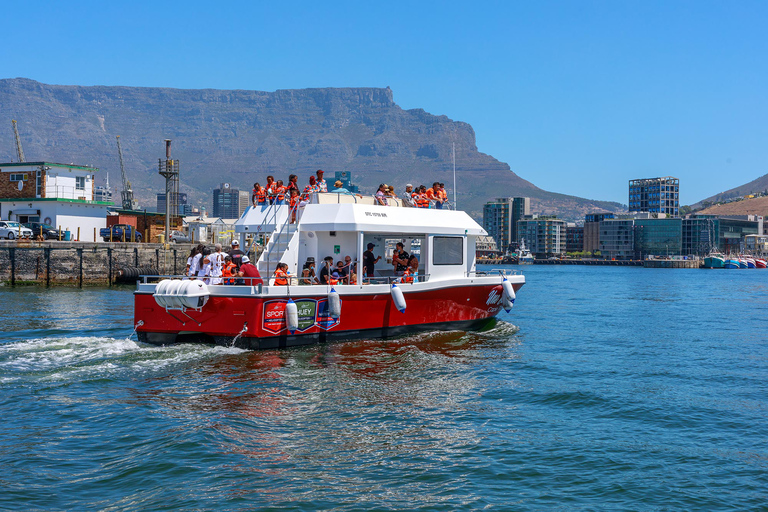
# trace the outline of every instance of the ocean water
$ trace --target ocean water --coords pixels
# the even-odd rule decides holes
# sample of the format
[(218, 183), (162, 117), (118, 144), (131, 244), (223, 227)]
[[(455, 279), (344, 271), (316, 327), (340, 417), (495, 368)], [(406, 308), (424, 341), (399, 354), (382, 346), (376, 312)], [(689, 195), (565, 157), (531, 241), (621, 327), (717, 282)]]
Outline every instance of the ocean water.
[(502, 313), (497, 327), (481, 333), (433, 333), (384, 341), (372, 340), (276, 351), (255, 352), (199, 345), (160, 347), (138, 344), (132, 332), (132, 290), (0, 289), (0, 509), (17, 510), (722, 510), (768, 510), (768, 271), (686, 270), (566, 266), (521, 266), (528, 279), (511, 314)]

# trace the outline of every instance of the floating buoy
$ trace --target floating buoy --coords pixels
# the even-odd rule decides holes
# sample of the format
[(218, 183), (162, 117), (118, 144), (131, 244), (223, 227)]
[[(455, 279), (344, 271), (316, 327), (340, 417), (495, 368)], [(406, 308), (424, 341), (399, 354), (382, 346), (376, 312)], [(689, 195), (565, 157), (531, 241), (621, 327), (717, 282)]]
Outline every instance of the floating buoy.
[(504, 276), (502, 283), (503, 288), (505, 297), (508, 297), (511, 302), (514, 303), (516, 296), (512, 284)]
[(504, 310), (508, 313), (510, 312), (514, 304), (514, 300), (509, 298), (505, 292), (503, 296), (502, 302)]
[(332, 287), (328, 295), (328, 304), (330, 317), (335, 320), (339, 319), (341, 312), (341, 304), (340, 297), (337, 291)]
[(406, 308), (406, 302), (402, 290), (393, 282), (391, 289), (391, 293), (392, 299), (397, 309), (402, 313), (404, 313)]
[(289, 299), (285, 307), (285, 312), (286, 324), (288, 329), (291, 334), (294, 334), (298, 328), (298, 311), (296, 303), (291, 299)]

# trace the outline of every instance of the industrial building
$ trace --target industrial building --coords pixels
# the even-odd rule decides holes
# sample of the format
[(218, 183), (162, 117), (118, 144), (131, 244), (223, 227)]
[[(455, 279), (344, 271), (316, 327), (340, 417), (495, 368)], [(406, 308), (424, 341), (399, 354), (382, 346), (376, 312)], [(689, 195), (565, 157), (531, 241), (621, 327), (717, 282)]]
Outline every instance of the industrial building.
[(639, 179), (629, 180), (629, 212), (645, 212), (665, 214), (676, 217), (679, 215), (679, 179), (672, 177), (658, 177), (660, 178)]

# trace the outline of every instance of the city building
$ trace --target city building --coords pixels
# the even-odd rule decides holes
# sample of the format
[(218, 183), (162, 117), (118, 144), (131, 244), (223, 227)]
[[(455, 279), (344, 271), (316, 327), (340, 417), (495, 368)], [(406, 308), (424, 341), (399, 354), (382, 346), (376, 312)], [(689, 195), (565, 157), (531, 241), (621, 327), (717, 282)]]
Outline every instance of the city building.
[(498, 198), (485, 204), (483, 212), (483, 221), (484, 229), (493, 237), (496, 242), (498, 250), (505, 253), (513, 250), (515, 245), (519, 239), (517, 230), (518, 222), (530, 216), (530, 198), (524, 197), (508, 198)]
[(665, 218), (659, 219), (651, 218), (649, 219), (634, 219), (634, 250), (636, 259), (644, 259), (648, 256), (672, 256), (682, 254), (682, 218)]
[(566, 231), (567, 223), (563, 220), (552, 218), (536, 218), (538, 219), (522, 220), (517, 222), (518, 243), (524, 240), (526, 246), (535, 257), (540, 258), (544, 258), (563, 255), (566, 251)]
[(672, 177), (662, 177), (658, 178), (642, 179), (629, 180), (629, 212), (640, 212), (661, 213), (676, 217), (679, 213), (679, 179)]
[(213, 189), (213, 203), (212, 216), (227, 219), (237, 219), (243, 214), (250, 204), (250, 192), (231, 187), (230, 183), (222, 183), (219, 189)]
[(574, 223), (568, 223), (566, 227), (566, 252), (580, 252), (584, 250), (584, 226), (579, 226)]
[[(176, 204), (178, 208), (176, 212), (171, 212), (172, 217), (175, 215), (186, 216), (187, 206), (191, 207), (188, 203), (188, 197), (186, 193), (172, 193), (172, 199), (175, 195), (177, 201), (171, 201)], [(166, 192), (156, 194), (156, 212), (163, 214), (166, 212)]]
[(73, 238), (77, 238), (78, 230), (82, 241), (94, 241), (94, 231), (106, 227), (107, 210), (112, 202), (95, 200), (94, 178), (98, 169), (92, 167), (44, 162), (19, 162), (15, 163), (0, 163), (0, 219), (24, 222), (42, 222), (72, 233)]
[(634, 256), (634, 225), (635, 219), (631, 218), (613, 218), (604, 220), (599, 222), (599, 250), (604, 258), (609, 259), (632, 259)]
[[(351, 183), (351, 173), (348, 171), (337, 171), (336, 170), (334, 184), (336, 180), (342, 182), (342, 188), (346, 188), (349, 192), (354, 193), (359, 193), (358, 186)], [(332, 183), (328, 186), (329, 190), (334, 188)]]
[(106, 186), (96, 186), (94, 189), (94, 201), (101, 202), (112, 202), (113, 194), (112, 190), (109, 184), (109, 175), (107, 172), (106, 179)]
[(476, 258), (495, 258), (500, 256), (500, 251), (498, 251), (496, 243), (493, 237), (489, 236), (478, 236), (476, 240)]
[(606, 212), (595, 212), (585, 216), (583, 240), (583, 251), (593, 253), (600, 250), (599, 240), (600, 230), (600, 221), (607, 219), (611, 219), (615, 217), (614, 213)]
[(768, 257), (768, 235), (756, 234), (752, 235), (745, 235), (744, 240), (744, 252), (757, 257), (764, 258)]
[(685, 256), (700, 256), (705, 257), (711, 252), (719, 250), (719, 219), (713, 216), (693, 216), (682, 220), (682, 239), (681, 244), (682, 250), (681, 254)]

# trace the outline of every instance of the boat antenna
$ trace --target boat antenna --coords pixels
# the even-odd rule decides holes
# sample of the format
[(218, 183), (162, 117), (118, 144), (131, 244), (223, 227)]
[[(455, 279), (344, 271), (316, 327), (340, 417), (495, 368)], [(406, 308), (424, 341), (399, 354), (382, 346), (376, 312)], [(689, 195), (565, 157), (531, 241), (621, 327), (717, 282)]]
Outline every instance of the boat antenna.
[(457, 201), (456, 180), (456, 176), (455, 153), (455, 144), (456, 143), (452, 142), (452, 150), (453, 172), (453, 179), (454, 201), (454, 208), (457, 209)]

